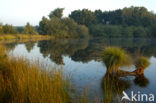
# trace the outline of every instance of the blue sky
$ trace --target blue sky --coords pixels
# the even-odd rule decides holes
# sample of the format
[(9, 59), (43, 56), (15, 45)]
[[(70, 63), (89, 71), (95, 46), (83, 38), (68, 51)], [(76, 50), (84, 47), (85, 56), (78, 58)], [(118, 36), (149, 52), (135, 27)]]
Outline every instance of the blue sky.
[(93, 11), (96, 9), (100, 9), (104, 11), (107, 10), (114, 10), (120, 8), (134, 6), (142, 6), (146, 7), (149, 11), (154, 11), (152, 12), (156, 13), (156, 0), (0, 0), (0, 22), (4, 23), (2, 24), (7, 24), (5, 23), (11, 24), (15, 26), (22, 26), (26, 24), (26, 22), (30, 22), (30, 24), (34, 25), (38, 25), (39, 21), (41, 20), (42, 16), (46, 16), (48, 15), (50, 11), (54, 10), (54, 9), (59, 7), (61, 8), (65, 8), (64, 12), (64, 16), (69, 16), (67, 15), (71, 13), (70, 12), (77, 9), (81, 9), (85, 8), (89, 9)]

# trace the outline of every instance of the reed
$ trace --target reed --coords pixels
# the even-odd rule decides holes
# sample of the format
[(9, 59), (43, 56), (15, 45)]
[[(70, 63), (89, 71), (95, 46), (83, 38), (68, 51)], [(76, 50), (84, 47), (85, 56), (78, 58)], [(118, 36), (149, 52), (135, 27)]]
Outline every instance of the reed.
[(54, 68), (48, 69), (48, 70), (43, 67), (42, 64), (38, 64), (38, 62), (32, 63), (30, 63), (27, 59), (14, 57), (13, 56), (9, 57), (6, 54), (5, 47), (4, 47), (0, 45), (0, 93), (0, 102), (3, 103), (67, 103), (71, 102), (71, 97), (70, 99), (69, 92), (71, 90), (68, 90), (70, 86), (69, 82), (66, 77), (61, 70), (59, 70), (53, 67)]

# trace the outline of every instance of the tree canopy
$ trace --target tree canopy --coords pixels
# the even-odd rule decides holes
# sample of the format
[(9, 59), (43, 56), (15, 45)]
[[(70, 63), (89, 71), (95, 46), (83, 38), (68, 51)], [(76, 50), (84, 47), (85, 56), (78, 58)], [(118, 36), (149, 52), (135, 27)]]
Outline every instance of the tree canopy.
[(56, 8), (55, 10), (50, 12), (49, 17), (50, 18), (57, 17), (58, 18), (62, 18), (63, 14), (63, 12), (64, 8)]
[(64, 38), (73, 37), (86, 37), (88, 34), (88, 28), (86, 26), (82, 25), (81, 25), (77, 23), (71, 18), (68, 17), (62, 18), (63, 12), (64, 9), (62, 8), (58, 8), (56, 9), (50, 13), (49, 18), (43, 17), (39, 24), (39, 28), (38, 30), (40, 34), (44, 35), (48, 34), (46, 35), (51, 35), (57, 37), (66, 37)]
[(11, 25), (5, 24), (7, 25), (1, 26), (1, 30), (2, 34), (17, 34), (19, 32)]
[(35, 31), (33, 26), (32, 26), (28, 23), (27, 23), (23, 31), (23, 34), (37, 34)]

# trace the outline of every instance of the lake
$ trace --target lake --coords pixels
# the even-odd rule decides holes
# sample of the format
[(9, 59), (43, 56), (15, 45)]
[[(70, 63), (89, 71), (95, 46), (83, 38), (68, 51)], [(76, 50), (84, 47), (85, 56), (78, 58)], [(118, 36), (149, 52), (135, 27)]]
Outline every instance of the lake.
[[(52, 65), (57, 67), (58, 69), (63, 68), (66, 74), (71, 76), (72, 80), (73, 88), (79, 91), (79, 93), (83, 92), (87, 87), (87, 92), (90, 98), (95, 97), (106, 97), (108, 93), (112, 92), (114, 101), (118, 101), (117, 94), (118, 92), (120, 100), (122, 96), (122, 91), (125, 91), (129, 96), (132, 91), (136, 93), (145, 94), (156, 94), (156, 84), (155, 80), (156, 76), (156, 39), (134, 38), (136, 39), (130, 38), (98, 38), (92, 39), (85, 38), (87, 39), (63, 39), (47, 40), (36, 42), (31, 42), (20, 43), (16, 42), (4, 44), (9, 49), (9, 53), (15, 56), (23, 56), (27, 58), (32, 62), (37, 59), (41, 62), (46, 65)], [(109, 79), (109, 82), (105, 81), (107, 77), (105, 76), (106, 72), (106, 68), (101, 59), (101, 54), (106, 46), (118, 46), (126, 50), (132, 57), (135, 60), (136, 57), (143, 56), (147, 56), (150, 60), (151, 64), (145, 71), (144, 76), (138, 78), (133, 76), (121, 77), (119, 78)], [(132, 71), (136, 68), (133, 66), (130, 68), (120, 68), (128, 71)], [(109, 88), (110, 84), (112, 86), (113, 90)]]

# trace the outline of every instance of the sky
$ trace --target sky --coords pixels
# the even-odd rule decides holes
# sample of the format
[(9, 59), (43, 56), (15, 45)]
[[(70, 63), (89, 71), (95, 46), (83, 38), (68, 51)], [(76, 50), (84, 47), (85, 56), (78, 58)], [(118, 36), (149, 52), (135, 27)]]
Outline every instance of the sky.
[(34, 26), (39, 24), (39, 22), (43, 16), (47, 16), (50, 12), (56, 8), (65, 8), (64, 12), (64, 16), (68, 16), (73, 10), (82, 9), (84, 8), (89, 9), (93, 11), (97, 9), (101, 9), (102, 11), (119, 9), (119, 8), (121, 9), (125, 7), (136, 6), (142, 6), (146, 7), (149, 11), (154, 11), (152, 12), (156, 13), (156, 0), (0, 0), (0, 22), (2, 22), (4, 24), (10, 24), (16, 26), (24, 26), (28, 21), (31, 25), (35, 25)]

